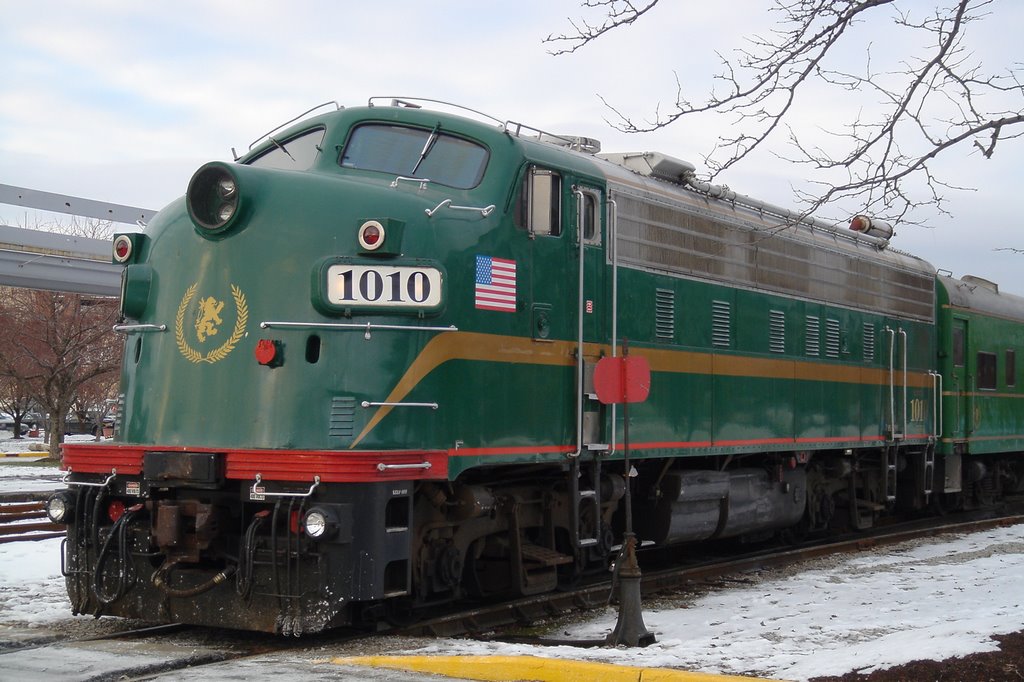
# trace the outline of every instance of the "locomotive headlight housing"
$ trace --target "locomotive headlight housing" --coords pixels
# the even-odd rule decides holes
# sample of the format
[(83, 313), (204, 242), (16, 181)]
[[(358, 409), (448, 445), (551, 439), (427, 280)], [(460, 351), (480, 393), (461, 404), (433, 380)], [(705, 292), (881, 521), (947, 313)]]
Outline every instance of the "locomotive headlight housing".
[(315, 540), (324, 540), (329, 539), (337, 533), (338, 527), (337, 519), (332, 511), (323, 507), (313, 507), (306, 514), (303, 520), (303, 527), (307, 536)]
[(236, 220), (242, 207), (238, 179), (234, 171), (226, 164), (219, 162), (214, 162), (205, 165), (196, 172), (190, 181), (186, 196), (186, 203), (190, 217), (201, 233), (217, 234), (227, 230)]
[(47, 499), (45, 507), (47, 515), (53, 523), (64, 524), (68, 523), (72, 520), (74, 505), (74, 498), (73, 494), (67, 491), (61, 491), (52, 495)]

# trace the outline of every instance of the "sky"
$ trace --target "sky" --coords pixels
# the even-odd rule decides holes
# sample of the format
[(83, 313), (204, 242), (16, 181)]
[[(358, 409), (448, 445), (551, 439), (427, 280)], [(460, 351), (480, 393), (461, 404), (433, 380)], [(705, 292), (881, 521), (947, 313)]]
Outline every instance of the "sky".
[[(629, 665), (797, 680), (891, 667), (915, 660), (939, 660), (999, 648), (990, 635), (1012, 633), (1024, 628), (1024, 583), (1020, 579), (1020, 566), (1024, 558), (1024, 524), (966, 534), (953, 534), (811, 561), (793, 568), (747, 574), (705, 590), (645, 601), (643, 623), (658, 641), (647, 648), (629, 650)], [(72, 617), (60, 571), (60, 539), (0, 544), (0, 630), (9, 627), (36, 629), (65, 628), (74, 619), (84, 628), (93, 620), (88, 616)], [(584, 649), (450, 639), (391, 638), (374, 643), (373, 651), (382, 654), (451, 655), (526, 655), (621, 664), (623, 650), (603, 647)], [(304, 652), (252, 661), (261, 676), (288, 671), (313, 679), (340, 679), (324, 670), (324, 658), (364, 654), (365, 642), (354, 643), (347, 651), (319, 644)], [(586, 612), (577, 622), (559, 623), (538, 636), (557, 639), (604, 639), (616, 624), (615, 608)], [(30, 480), (48, 489), (59, 488), (57, 468), (25, 467), (20, 457), (15, 462), (0, 460), (0, 492), (27, 489)], [(230, 668), (204, 667), (188, 678), (198, 680), (240, 680), (236, 662)], [(24, 449), (0, 431), (0, 453)], [(341, 679), (367, 679), (366, 675), (355, 674)], [(0, 654), (0, 678), (7, 660)]]
[[(720, 3), (663, 2), (642, 19), (571, 55), (553, 57), (546, 36), (571, 31), (569, 18), (600, 20), (574, 0), (526, 0), (510, 4), (463, 0), (352, 2), (321, 1), (223, 0), (141, 3), (124, 0), (53, 0), (43, 4), (0, 0), (0, 183), (157, 210), (182, 194), (193, 171), (208, 160), (226, 159), (278, 125), (320, 103), (333, 100), (344, 106), (364, 105), (371, 96), (416, 96), (448, 101), (550, 131), (598, 138), (606, 151), (658, 151), (702, 165), (702, 159), (733, 126), (731, 118), (713, 116), (680, 123), (653, 133), (631, 136), (613, 129), (607, 103), (641, 120), (674, 101), (677, 82), (698, 101), (712, 85), (719, 54), (734, 55), (748, 36), (767, 33), (773, 25), (768, 0), (729, 0), (727, 12)], [(1020, 255), (994, 249), (1024, 246), (1014, 203), (1024, 168), (1024, 140), (1005, 140), (991, 160), (967, 148), (934, 165), (947, 182), (974, 190), (947, 193), (949, 217), (926, 211), (914, 217), (927, 225), (898, 227), (893, 244), (959, 276), (970, 273), (999, 282), (1004, 290), (1024, 295)], [(785, 206), (793, 205), (792, 188), (806, 181), (806, 170), (778, 157), (789, 152), (783, 138), (716, 180), (739, 192)], [(1024, 24), (1024, 2), (994, 0), (989, 17), (972, 25), (971, 57), (992, 71), (1006, 67), (1019, 41), (1013, 28)], [(874, 96), (864, 92), (839, 97), (812, 91), (800, 101), (791, 124), (810, 133), (874, 109)], [(863, 40), (837, 55), (853, 69), (866, 59), (861, 47), (871, 46), (873, 59), (898, 58), (901, 42), (890, 19), (859, 28)], [(0, 224), (31, 226), (40, 219), (20, 208), (0, 205)], [(919, 14), (935, 4), (923, 0), (901, 0), (897, 6)]]

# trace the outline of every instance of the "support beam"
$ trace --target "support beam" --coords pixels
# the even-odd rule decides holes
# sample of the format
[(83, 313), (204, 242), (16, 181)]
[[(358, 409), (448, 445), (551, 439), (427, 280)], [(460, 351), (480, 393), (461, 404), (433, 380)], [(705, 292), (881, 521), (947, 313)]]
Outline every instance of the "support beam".
[(72, 236), (0, 225), (0, 285), (105, 296), (118, 296), (120, 292), (120, 278), (123, 266), (111, 262), (111, 241)]
[(47, 211), (135, 225), (148, 223), (156, 212), (152, 210), (75, 197), (3, 184), (0, 184), (0, 203)]

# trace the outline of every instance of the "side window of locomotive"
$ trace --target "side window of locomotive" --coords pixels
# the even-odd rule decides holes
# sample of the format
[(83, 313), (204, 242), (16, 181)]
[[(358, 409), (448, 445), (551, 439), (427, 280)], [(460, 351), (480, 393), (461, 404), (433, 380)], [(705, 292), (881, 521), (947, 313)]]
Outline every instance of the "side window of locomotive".
[(288, 170), (307, 170), (312, 167), (322, 150), (322, 142), (325, 135), (325, 128), (317, 128), (285, 140), (278, 140), (271, 137), (272, 146), (265, 152), (247, 163), (248, 165), (265, 168)]
[(515, 207), (515, 224), (533, 234), (549, 236), (558, 236), (561, 232), (561, 176), (556, 172), (544, 169), (530, 168), (524, 178)]
[(583, 191), (582, 196), (583, 199), (581, 209), (581, 229), (583, 236), (585, 242), (589, 244), (599, 244), (601, 240), (599, 217), (599, 209), (600, 201), (598, 196), (588, 191)]
[(386, 124), (365, 124), (354, 128), (338, 162), (345, 168), (384, 172), (392, 175), (421, 178), (442, 185), (459, 189), (470, 189), (477, 186), (482, 179), (489, 157), (488, 149), (477, 143), (433, 130)]
[(953, 365), (959, 367), (963, 367), (965, 363), (964, 331), (962, 328), (953, 328), (952, 337)]
[(997, 356), (993, 353), (977, 352), (977, 386), (979, 390), (996, 390), (997, 386)]

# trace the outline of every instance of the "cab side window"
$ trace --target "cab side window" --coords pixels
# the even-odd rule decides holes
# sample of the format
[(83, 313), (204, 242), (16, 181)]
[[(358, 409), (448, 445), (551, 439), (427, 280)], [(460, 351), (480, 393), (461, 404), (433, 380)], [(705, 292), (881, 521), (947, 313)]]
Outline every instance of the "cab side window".
[(581, 190), (582, 200), (579, 210), (581, 211), (580, 227), (585, 243), (594, 245), (600, 244), (601, 238), (599, 216), (600, 198), (594, 190)]
[(964, 332), (963, 328), (954, 328), (952, 336), (952, 345), (953, 365), (959, 367), (963, 367), (965, 363), (965, 355)]
[(517, 226), (535, 235), (556, 236), (561, 234), (562, 188), (562, 178), (556, 171), (532, 167), (526, 173), (516, 202), (514, 219)]
[(977, 386), (979, 390), (996, 390), (997, 386), (997, 357), (995, 353), (981, 352), (977, 352)]

